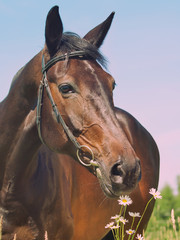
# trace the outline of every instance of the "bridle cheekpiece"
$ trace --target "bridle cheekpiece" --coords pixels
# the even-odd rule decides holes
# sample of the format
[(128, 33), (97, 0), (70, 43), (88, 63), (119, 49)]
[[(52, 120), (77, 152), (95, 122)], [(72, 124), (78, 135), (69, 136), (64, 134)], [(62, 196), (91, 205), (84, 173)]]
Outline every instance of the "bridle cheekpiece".
[[(45, 64), (44, 54), (43, 56), (42, 54), (42, 73), (43, 75), (42, 80), (40, 83), (38, 95), (37, 106), (37, 110), (36, 121), (39, 137), (42, 143), (45, 144), (45, 143), (42, 137), (41, 130), (41, 115), (43, 103), (43, 100), (44, 88), (46, 89), (47, 95), (51, 103), (53, 111), (56, 117), (57, 122), (62, 125), (63, 128), (66, 134), (71, 141), (73, 143), (77, 150), (77, 157), (80, 163), (85, 166), (88, 167), (92, 166), (96, 169), (99, 165), (98, 164), (94, 159), (94, 154), (92, 150), (89, 146), (84, 145), (80, 145), (73, 134), (69, 128), (66, 124), (61, 115), (53, 98), (51, 92), (50, 88), (48, 83), (47, 74), (48, 69), (52, 67), (55, 64), (60, 61), (63, 61), (70, 58), (81, 58), (79, 59), (86, 57), (86, 55), (84, 51), (77, 51), (58, 56), (55, 57), (51, 59)], [(86, 149), (91, 155), (91, 159), (88, 164), (81, 159), (81, 152)]]

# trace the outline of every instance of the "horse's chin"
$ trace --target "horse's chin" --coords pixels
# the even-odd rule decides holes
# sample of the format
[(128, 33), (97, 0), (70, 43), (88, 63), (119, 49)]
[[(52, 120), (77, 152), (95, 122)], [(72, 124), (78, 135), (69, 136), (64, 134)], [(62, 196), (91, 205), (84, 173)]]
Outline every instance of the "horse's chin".
[(130, 195), (133, 190), (137, 187), (137, 184), (133, 186), (129, 187), (128, 187), (124, 185), (122, 185), (120, 189), (116, 190), (114, 190), (112, 186), (109, 184), (105, 184), (101, 178), (100, 183), (101, 189), (102, 189), (105, 195), (109, 198), (118, 198), (122, 195)]
[(109, 198), (120, 198), (118, 197), (122, 194), (119, 194), (119, 195), (113, 192), (110, 188), (103, 184), (101, 184), (101, 187), (105, 195)]
[(131, 193), (135, 188), (127, 188), (123, 190), (119, 191), (113, 191), (113, 189), (101, 184), (101, 187), (105, 195), (109, 198), (118, 198), (122, 195), (130, 195)]

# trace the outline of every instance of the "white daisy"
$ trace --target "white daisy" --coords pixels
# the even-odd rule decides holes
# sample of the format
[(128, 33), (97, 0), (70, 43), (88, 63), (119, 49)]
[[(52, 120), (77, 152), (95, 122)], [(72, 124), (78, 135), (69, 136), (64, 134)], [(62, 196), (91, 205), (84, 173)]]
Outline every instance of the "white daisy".
[(131, 217), (141, 217), (140, 213), (138, 212), (128, 212)]
[(117, 222), (119, 222), (119, 220), (121, 216), (119, 215), (114, 215), (116, 216), (112, 216), (111, 219), (113, 219)]
[(110, 228), (110, 229), (114, 226), (114, 222), (112, 222), (108, 223), (105, 227), (106, 228)]
[(159, 194), (161, 194), (158, 190), (157, 192), (155, 188), (151, 188), (149, 192), (152, 196), (153, 194), (154, 199), (162, 199), (162, 196)]
[(112, 229), (118, 229), (119, 227), (119, 225), (115, 225), (110, 228)]
[(135, 230), (129, 229), (130, 230), (126, 230), (126, 233), (129, 235), (131, 235), (135, 233)]
[(143, 238), (145, 237), (141, 236), (141, 234), (137, 234), (137, 235), (136, 239), (141, 240), (145, 239)]
[(132, 201), (130, 197), (126, 195), (124, 196), (120, 196), (119, 200), (118, 201), (119, 204), (124, 206), (132, 204)]
[(126, 221), (127, 222), (129, 221), (123, 217), (121, 217), (120, 216), (119, 221), (125, 225)]

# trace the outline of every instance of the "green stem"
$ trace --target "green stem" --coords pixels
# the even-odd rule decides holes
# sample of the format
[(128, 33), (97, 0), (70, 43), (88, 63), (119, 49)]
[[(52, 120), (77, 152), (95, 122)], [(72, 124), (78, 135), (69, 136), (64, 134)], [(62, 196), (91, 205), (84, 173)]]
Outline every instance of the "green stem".
[(129, 235), (128, 240), (130, 240), (131, 235)]
[[(121, 237), (122, 240), (124, 239), (124, 224), (122, 222), (122, 226)], [(127, 210), (127, 205), (124, 206), (123, 218), (125, 218), (126, 208)], [(123, 205), (122, 206), (123, 208)]]
[(127, 210), (127, 205), (126, 204), (124, 211), (123, 216), (125, 219), (126, 208)]
[(148, 202), (146, 205), (146, 206), (142, 215), (138, 223), (134, 234), (132, 238), (130, 239), (133, 240), (135, 236), (135, 235), (137, 232), (139, 226), (143, 218), (149, 204), (152, 200), (154, 197), (152, 197)]
[(112, 230), (114, 240), (118, 240), (116, 237), (116, 235), (114, 229), (111, 229), (111, 232)]
[(122, 222), (122, 233), (121, 231), (122, 240), (124, 239), (124, 224)]
[[(120, 240), (119, 237), (120, 228), (117, 228), (116, 231), (116, 236), (117, 240)], [(119, 226), (119, 223), (116, 224)]]
[[(134, 221), (135, 221), (135, 217), (133, 217), (132, 224), (131, 225), (131, 229), (133, 229)], [(130, 240), (130, 237), (132, 240), (131, 236), (132, 237), (134, 236), (132, 235), (133, 236), (129, 235), (128, 240)]]
[(120, 212), (119, 211), (119, 216), (121, 216), (122, 210), (123, 209), (123, 205), (121, 205)]
[(131, 225), (131, 229), (133, 229), (134, 221), (135, 221), (135, 217), (133, 217), (132, 224)]

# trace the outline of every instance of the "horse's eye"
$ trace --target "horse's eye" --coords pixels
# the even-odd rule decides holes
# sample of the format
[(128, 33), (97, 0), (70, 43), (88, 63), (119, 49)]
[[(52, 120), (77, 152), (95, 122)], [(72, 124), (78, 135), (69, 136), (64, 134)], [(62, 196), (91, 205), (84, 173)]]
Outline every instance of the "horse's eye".
[(114, 90), (116, 86), (116, 82), (113, 82), (112, 90), (113, 89)]
[(64, 84), (59, 86), (59, 90), (62, 94), (66, 94), (75, 92), (74, 88), (69, 84)]

